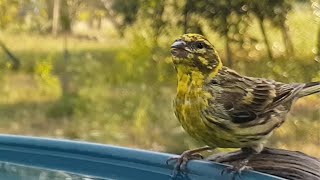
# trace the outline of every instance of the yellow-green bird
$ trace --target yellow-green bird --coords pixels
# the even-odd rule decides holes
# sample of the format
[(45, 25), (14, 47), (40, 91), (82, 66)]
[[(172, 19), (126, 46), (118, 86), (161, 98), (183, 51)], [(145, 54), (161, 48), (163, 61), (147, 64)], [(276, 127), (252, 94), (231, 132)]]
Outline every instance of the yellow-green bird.
[(177, 39), (171, 46), (171, 53), (178, 80), (177, 94), (174, 103), (176, 116), (187, 133), (197, 140), (201, 141), (208, 146), (197, 149), (186, 151), (178, 158), (172, 158), (177, 160), (176, 168), (179, 169), (181, 165), (185, 165), (188, 160), (198, 157), (198, 152), (216, 148), (240, 148), (248, 154), (247, 158), (232, 168), (239, 173), (245, 168), (248, 161), (252, 155), (262, 152), (263, 147), (263, 143), (270, 137), (274, 130), (283, 124), (288, 113), (293, 103), (298, 99), (305, 96), (320, 92), (320, 82), (286, 84), (272, 80), (261, 78), (248, 77), (239, 74), (233, 70), (223, 66), (219, 56), (214, 47), (204, 36), (197, 34), (184, 34)]

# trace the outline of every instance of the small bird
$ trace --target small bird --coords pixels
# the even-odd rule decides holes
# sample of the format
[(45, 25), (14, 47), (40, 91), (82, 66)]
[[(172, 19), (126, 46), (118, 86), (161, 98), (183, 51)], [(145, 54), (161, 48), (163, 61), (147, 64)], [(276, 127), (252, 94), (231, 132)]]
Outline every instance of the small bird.
[(167, 161), (176, 160), (176, 169), (178, 170), (191, 159), (195, 159), (200, 157), (198, 153), (207, 150), (211, 150), (215, 148), (241, 148), (243, 152), (247, 154), (245, 159), (232, 167), (232, 171), (240, 172), (245, 169), (249, 168), (247, 164), (251, 157), (259, 153), (263, 150), (263, 143), (271, 136), (272, 132), (283, 124), (292, 105), (299, 98), (320, 92), (320, 82), (300, 83), (296, 83), (288, 84), (262, 78), (247, 77), (239, 74), (235, 71), (223, 65), (219, 56), (213, 45), (203, 36), (198, 34), (184, 34), (177, 39), (171, 46), (171, 51), (173, 63), (177, 74), (177, 94), (174, 102), (175, 112), (176, 116), (187, 133), (197, 140), (206, 144), (207, 146), (192, 150), (185, 151), (179, 158), (172, 158)]

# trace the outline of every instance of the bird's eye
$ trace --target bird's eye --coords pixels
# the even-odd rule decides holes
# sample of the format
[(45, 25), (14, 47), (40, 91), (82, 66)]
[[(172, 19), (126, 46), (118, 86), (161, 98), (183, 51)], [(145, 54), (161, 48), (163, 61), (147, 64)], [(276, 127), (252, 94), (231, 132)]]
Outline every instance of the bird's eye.
[(198, 42), (196, 45), (196, 46), (198, 49), (202, 49), (204, 46), (202, 42)]

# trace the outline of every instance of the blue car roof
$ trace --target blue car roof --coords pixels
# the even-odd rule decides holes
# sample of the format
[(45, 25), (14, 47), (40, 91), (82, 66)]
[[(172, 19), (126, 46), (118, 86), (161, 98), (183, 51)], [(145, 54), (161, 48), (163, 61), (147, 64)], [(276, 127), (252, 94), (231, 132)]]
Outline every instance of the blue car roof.
[[(221, 175), (221, 171), (227, 166), (217, 163), (194, 160), (190, 161), (187, 166), (187, 173), (180, 173), (174, 177), (172, 176), (173, 168), (173, 164), (167, 166), (166, 160), (171, 157), (175, 157), (178, 155), (128, 148), (77, 141), (42, 138), (24, 136), (4, 135), (0, 135), (0, 161), (37, 168), (60, 171), (92, 177), (98, 179), (135, 179), (139, 180), (148, 179), (158, 180), (173, 179), (181, 180), (184, 179), (208, 180), (219, 179), (231, 179), (232, 174), (227, 174)], [(282, 178), (269, 175), (253, 171), (245, 171), (240, 176), (235, 179), (258, 180), (281, 180)]]

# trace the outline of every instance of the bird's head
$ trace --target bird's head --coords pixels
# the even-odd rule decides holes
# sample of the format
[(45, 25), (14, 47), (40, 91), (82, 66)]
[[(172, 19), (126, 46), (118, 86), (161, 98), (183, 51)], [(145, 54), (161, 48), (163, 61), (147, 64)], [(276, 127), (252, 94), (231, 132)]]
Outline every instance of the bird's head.
[(171, 52), (174, 64), (177, 69), (181, 68), (194, 71), (195, 70), (199, 71), (205, 74), (208, 74), (218, 70), (222, 65), (221, 61), (216, 51), (211, 43), (203, 36), (199, 34), (185, 34), (181, 36), (176, 40), (175, 40), (171, 47)]

